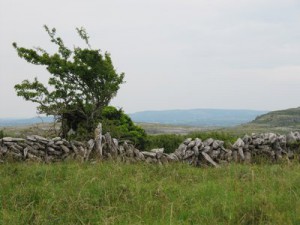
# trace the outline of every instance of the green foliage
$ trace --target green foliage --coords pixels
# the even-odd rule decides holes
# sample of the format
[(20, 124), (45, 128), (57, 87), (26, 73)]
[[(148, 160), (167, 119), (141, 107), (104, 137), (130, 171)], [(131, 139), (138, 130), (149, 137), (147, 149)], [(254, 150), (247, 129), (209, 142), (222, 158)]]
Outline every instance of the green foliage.
[(4, 136), (4, 131), (2, 130), (0, 130), (0, 138), (1, 140)]
[(102, 113), (101, 120), (103, 127), (103, 132), (109, 132), (112, 136), (121, 140), (125, 140), (124, 139), (132, 141), (138, 148), (143, 149), (145, 146), (146, 138), (146, 134), (144, 130), (140, 127), (134, 124), (130, 117), (124, 113), (125, 112), (121, 109), (115, 109), (117, 108), (110, 106), (108, 106), (103, 109)]
[(199, 138), (204, 141), (205, 140), (209, 138), (211, 138), (224, 141), (225, 147), (228, 147), (229, 145), (234, 143), (238, 137), (229, 133), (216, 131), (205, 131), (201, 132), (193, 132), (186, 135), (165, 134), (159, 135), (148, 135), (147, 140), (146, 146), (146, 150), (150, 150), (154, 148), (164, 148), (165, 152), (168, 153), (174, 152), (183, 141), (187, 138)]
[(185, 137), (186, 136), (181, 135), (169, 134), (163, 134), (161, 135), (148, 135), (147, 140), (146, 150), (150, 150), (156, 148), (164, 148), (164, 152), (169, 153), (170, 153), (174, 152), (175, 148), (176, 150), (180, 144), (184, 141)]
[(231, 165), (218, 169), (209, 168), (205, 169), (196, 168), (183, 164), (171, 164), (163, 166), (140, 164), (129, 165), (112, 162), (103, 162), (95, 164), (60, 163), (48, 165), (44, 164), (2, 164), (0, 171), (1, 196), (0, 213), (0, 224), (10, 225), (23, 224), (153, 224), (171, 224), (176, 225), (183, 224), (226, 224), (230, 225), (239, 224), (270, 224), (279, 225), (300, 224), (299, 212), (300, 208), (300, 166), (298, 162), (282, 165)]
[(45, 66), (50, 75), (47, 85), (40, 83), (36, 77), (33, 81), (25, 80), (19, 84), (15, 85), (17, 95), (23, 97), (25, 100), (37, 103), (39, 113), (55, 116), (62, 124), (62, 135), (65, 136), (70, 129), (77, 130), (86, 130), (87, 133), (91, 133), (96, 126), (100, 118), (103, 107), (107, 106), (112, 98), (116, 95), (120, 85), (123, 83), (124, 73), (118, 74), (113, 66), (110, 54), (106, 52), (103, 55), (99, 49), (91, 49), (89, 42), (89, 37), (84, 28), (77, 28), (78, 35), (84, 40), (88, 48), (75, 47), (71, 49), (66, 46), (61, 38), (56, 36), (56, 28), (50, 29), (46, 26), (44, 27), (50, 38), (51, 42), (55, 44), (58, 48), (58, 52), (53, 54), (48, 53), (47, 51), (41, 48), (31, 49), (20, 47), (15, 43), (12, 44), (20, 57), (32, 64)]

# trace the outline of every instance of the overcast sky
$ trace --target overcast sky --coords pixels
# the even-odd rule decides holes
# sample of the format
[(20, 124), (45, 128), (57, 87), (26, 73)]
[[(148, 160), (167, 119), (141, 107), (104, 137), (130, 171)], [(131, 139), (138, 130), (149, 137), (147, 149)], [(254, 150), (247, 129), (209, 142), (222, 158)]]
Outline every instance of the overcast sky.
[(37, 0), (0, 0), (0, 25), (1, 29), (0, 40), (0, 117), (29, 117), (37, 115), (35, 105), (16, 96), (13, 86), (25, 79), (31, 79), (36, 76), (42, 81), (47, 81), (48, 75), (45, 68), (29, 64), (18, 57), (11, 44), (15, 41), (18, 45), (30, 48), (39, 46), (51, 51), (55, 50), (42, 26), (46, 24), (50, 27), (56, 27), (58, 33), (69, 47), (82, 44), (74, 28), (83, 26), (88, 30), (92, 47), (110, 52), (115, 66), (118, 72), (125, 72), (126, 83), (122, 85), (116, 98), (110, 104), (121, 107), (128, 113), (147, 110), (206, 108), (250, 109), (275, 110), (300, 106), (300, 0), (294, 0), (127, 0), (53, 0), (49, 1)]

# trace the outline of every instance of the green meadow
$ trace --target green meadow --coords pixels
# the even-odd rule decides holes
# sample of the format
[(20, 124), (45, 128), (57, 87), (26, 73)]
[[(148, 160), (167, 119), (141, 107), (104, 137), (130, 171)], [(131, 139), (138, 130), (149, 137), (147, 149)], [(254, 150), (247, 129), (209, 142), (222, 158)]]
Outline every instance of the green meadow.
[(108, 162), (86, 163), (69, 162), (53, 164), (19, 163), (5, 163), (0, 165), (0, 224), (6, 225), (33, 224), (160, 224), (260, 224), (300, 224), (300, 165), (297, 161), (293, 163), (253, 165), (240, 165), (232, 164), (219, 169), (209, 168), (197, 168), (180, 163), (161, 166), (145, 164), (125, 164), (112, 161)]

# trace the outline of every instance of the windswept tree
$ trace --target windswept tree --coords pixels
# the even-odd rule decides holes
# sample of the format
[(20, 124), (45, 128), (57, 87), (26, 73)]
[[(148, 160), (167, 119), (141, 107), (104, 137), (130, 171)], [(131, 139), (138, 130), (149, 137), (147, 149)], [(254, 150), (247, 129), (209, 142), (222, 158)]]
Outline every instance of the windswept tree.
[(108, 105), (111, 100), (117, 93), (124, 78), (124, 73), (118, 74), (113, 66), (110, 54), (106, 52), (103, 55), (99, 49), (92, 49), (89, 42), (89, 37), (84, 28), (76, 28), (77, 32), (80, 37), (86, 44), (86, 48), (75, 47), (71, 49), (66, 46), (61, 38), (56, 35), (56, 28), (50, 29), (46, 26), (44, 27), (50, 38), (51, 42), (55, 44), (58, 48), (58, 52), (51, 54), (41, 48), (35, 48), (31, 49), (20, 47), (15, 43), (12, 44), (20, 57), (32, 64), (45, 66), (50, 74), (48, 84), (43, 84), (35, 77), (33, 81), (25, 80), (19, 84), (15, 85), (17, 95), (22, 97), (28, 101), (34, 102), (38, 104), (37, 108), (39, 113), (54, 116), (61, 124), (61, 132), (62, 136), (66, 136), (71, 127), (75, 131), (83, 129), (90, 133), (94, 129), (101, 118), (101, 113), (103, 108)]

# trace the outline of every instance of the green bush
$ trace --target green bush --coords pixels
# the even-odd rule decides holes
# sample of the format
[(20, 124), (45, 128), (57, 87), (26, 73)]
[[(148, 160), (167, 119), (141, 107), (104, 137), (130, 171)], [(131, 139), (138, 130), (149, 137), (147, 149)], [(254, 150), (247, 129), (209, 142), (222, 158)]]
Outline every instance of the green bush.
[(103, 119), (101, 120), (103, 127), (103, 133), (110, 132), (111, 136), (121, 140), (129, 140), (133, 142), (137, 148), (143, 149), (145, 148), (146, 138), (147, 136), (145, 131), (140, 127), (134, 124), (130, 117), (124, 113), (125, 112), (121, 109), (116, 109), (115, 107), (109, 106), (103, 109), (101, 117)]
[(4, 131), (2, 130), (0, 130), (0, 138), (1, 140), (4, 136)]
[[(130, 117), (124, 113), (123, 109), (118, 109), (112, 106), (108, 106), (103, 108), (100, 116), (96, 115), (99, 119), (92, 121), (94, 128), (100, 121), (102, 124), (102, 130), (103, 134), (109, 132), (113, 138), (116, 138), (120, 140), (128, 140), (132, 142), (137, 148), (144, 149), (147, 135), (145, 131), (140, 127), (134, 124)], [(78, 123), (75, 134), (69, 135), (69, 139), (74, 139), (83, 141), (94, 137), (94, 133), (89, 132), (89, 129), (87, 128), (85, 123)]]

